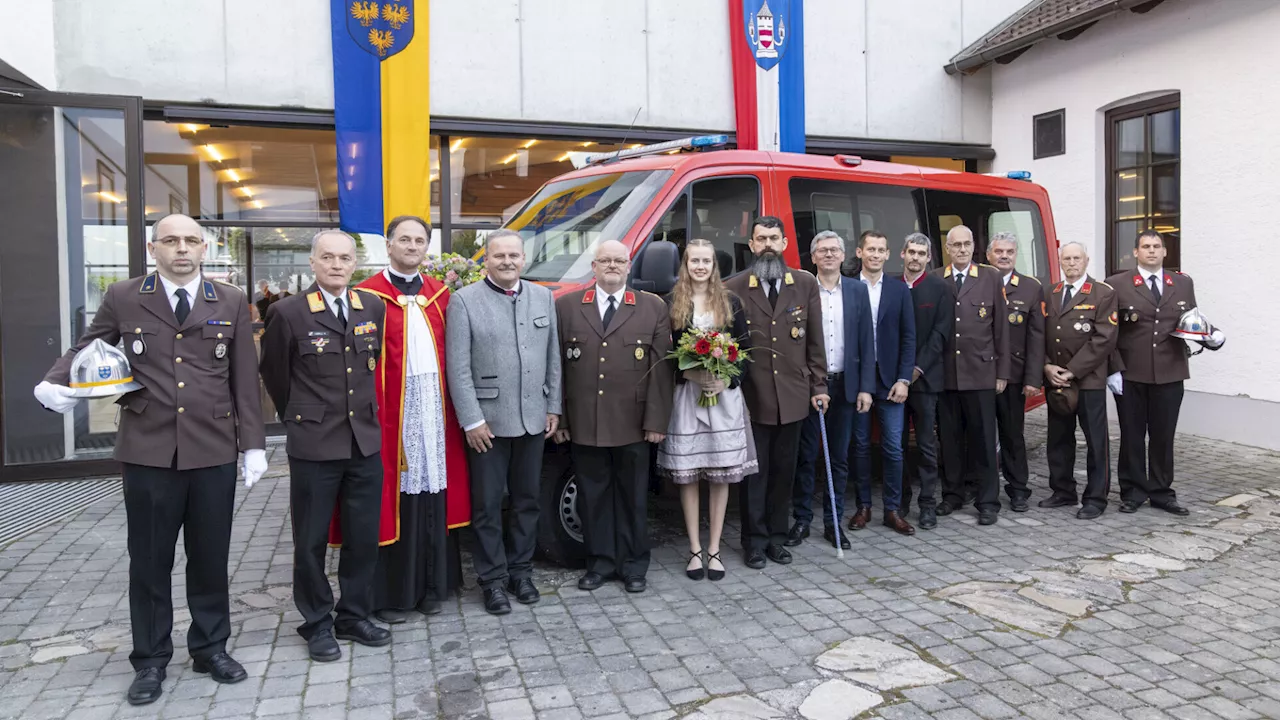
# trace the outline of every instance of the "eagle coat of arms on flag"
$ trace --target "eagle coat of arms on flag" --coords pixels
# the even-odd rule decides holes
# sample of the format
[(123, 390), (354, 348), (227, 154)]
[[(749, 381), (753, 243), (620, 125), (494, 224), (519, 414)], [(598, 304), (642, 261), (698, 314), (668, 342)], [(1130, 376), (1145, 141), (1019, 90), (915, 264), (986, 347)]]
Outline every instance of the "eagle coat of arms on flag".
[(757, 65), (765, 70), (770, 70), (778, 64), (789, 45), (787, 41), (787, 33), (791, 20), (790, 10), (791, 6), (790, 0), (743, 0), (745, 27), (748, 44)]
[(357, 45), (380, 59), (391, 57), (408, 46), (414, 35), (414, 0), (396, 0), (392, 2), (379, 2), (375, 0), (348, 0), (347, 29)]

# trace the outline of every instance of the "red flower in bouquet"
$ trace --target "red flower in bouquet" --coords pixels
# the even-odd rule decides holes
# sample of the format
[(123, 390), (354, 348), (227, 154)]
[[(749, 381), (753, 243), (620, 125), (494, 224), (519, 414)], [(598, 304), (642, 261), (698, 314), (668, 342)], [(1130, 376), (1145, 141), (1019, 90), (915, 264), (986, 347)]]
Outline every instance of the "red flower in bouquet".
[[(731, 335), (717, 331), (709, 331), (690, 329), (682, 336), (677, 345), (667, 358), (676, 360), (680, 371), (694, 369), (703, 370), (719, 380), (726, 382), (743, 373), (742, 363), (749, 360), (747, 351), (740, 348), (737, 342)], [(718, 396), (704, 394), (699, 397), (698, 404), (706, 408), (718, 404)]]
[(736, 344), (731, 346), (728, 351), (728, 360), (731, 362), (737, 362), (738, 358), (738, 348)]
[(702, 355), (704, 356), (709, 354), (711, 350), (711, 345), (710, 341), (704, 338), (705, 339), (699, 339), (695, 345), (695, 351), (698, 355)]

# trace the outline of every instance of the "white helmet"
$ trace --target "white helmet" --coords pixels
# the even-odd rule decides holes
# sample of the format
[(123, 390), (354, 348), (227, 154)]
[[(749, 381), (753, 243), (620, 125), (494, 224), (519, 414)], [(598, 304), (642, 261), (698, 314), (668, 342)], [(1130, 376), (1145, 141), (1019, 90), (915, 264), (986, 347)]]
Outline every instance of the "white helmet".
[(1203, 342), (1209, 340), (1212, 330), (1212, 326), (1197, 308), (1192, 308), (1183, 313), (1171, 335), (1182, 339)]
[(145, 386), (133, 379), (130, 365), (124, 353), (117, 348), (109, 345), (100, 339), (95, 339), (87, 346), (78, 352), (73, 360), (70, 372), (70, 386), (75, 397), (88, 398), (108, 397), (140, 389)]

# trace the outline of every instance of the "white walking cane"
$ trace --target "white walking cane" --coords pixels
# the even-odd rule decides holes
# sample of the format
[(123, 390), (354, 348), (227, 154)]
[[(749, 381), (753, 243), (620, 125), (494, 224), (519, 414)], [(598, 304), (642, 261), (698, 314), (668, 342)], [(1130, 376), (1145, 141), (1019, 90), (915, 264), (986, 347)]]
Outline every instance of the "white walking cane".
[(821, 439), (827, 479), (828, 495), (830, 499), (833, 521), (835, 544), (838, 558), (843, 558), (844, 554), (841, 544), (841, 530), (840, 525), (841, 519), (838, 514), (834, 494), (834, 486), (825, 421), (824, 404), (819, 400), (819, 418)]

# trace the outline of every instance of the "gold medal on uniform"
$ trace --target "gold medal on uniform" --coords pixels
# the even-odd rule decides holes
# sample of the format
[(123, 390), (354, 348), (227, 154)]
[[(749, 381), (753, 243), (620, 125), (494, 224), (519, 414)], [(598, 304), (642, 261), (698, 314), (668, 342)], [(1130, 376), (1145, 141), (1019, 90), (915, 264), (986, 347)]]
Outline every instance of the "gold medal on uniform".
[(634, 352), (635, 359), (638, 361), (643, 360), (645, 355), (643, 347), (637, 346)]
[(800, 328), (796, 327), (792, 327), (790, 333), (792, 338), (797, 340), (800, 336)]
[(220, 342), (215, 345), (214, 352), (215, 358), (220, 360), (226, 357), (227, 351), (227, 346), (225, 342)]
[(367, 362), (368, 369), (371, 371), (374, 371), (376, 367), (376, 360), (372, 357), (370, 357)]
[(985, 306), (979, 308), (978, 315), (980, 319), (984, 319), (987, 315), (987, 310)]

